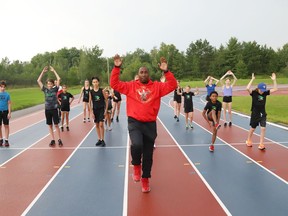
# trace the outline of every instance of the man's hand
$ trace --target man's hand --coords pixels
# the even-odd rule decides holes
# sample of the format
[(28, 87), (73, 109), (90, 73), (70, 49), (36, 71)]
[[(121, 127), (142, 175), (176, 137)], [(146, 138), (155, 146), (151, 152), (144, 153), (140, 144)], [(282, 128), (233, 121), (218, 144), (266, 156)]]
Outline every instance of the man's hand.
[(159, 68), (163, 71), (167, 71), (168, 69), (168, 67), (167, 60), (163, 57), (160, 58), (160, 63), (158, 64)]
[(114, 57), (114, 64), (116, 67), (120, 67), (122, 64), (122, 59), (121, 58), (117, 53)]

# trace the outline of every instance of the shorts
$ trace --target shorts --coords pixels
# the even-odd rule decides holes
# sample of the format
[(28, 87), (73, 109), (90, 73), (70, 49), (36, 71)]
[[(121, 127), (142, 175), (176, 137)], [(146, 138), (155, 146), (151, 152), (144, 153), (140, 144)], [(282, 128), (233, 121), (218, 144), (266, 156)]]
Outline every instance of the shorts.
[(189, 113), (194, 111), (193, 108), (194, 107), (184, 107), (184, 113)]
[(223, 96), (223, 102), (227, 103), (231, 103), (232, 101), (232, 96)]
[(61, 106), (61, 111), (65, 112), (69, 112), (70, 110), (70, 106), (63, 106), (62, 108)]
[(102, 108), (93, 109), (94, 119), (94, 123), (104, 122), (105, 117), (104, 114), (105, 110), (103, 106)]
[(2, 121), (4, 125), (9, 125), (8, 112), (8, 110), (4, 110), (6, 111), (0, 111), (0, 125), (2, 125)]
[(89, 102), (89, 98), (83, 98), (83, 102), (89, 103), (87, 102)]
[(178, 103), (181, 103), (182, 101), (181, 95), (180, 97), (174, 97), (174, 99), (172, 99)]
[(47, 125), (52, 125), (52, 121), (53, 119), (53, 123), (56, 125), (59, 124), (59, 118), (58, 111), (57, 109), (53, 109), (51, 110), (45, 110), (46, 122)]
[(117, 103), (122, 101), (120, 100), (122, 99), (116, 99), (118, 100), (114, 99), (113, 98), (113, 102)]
[(250, 126), (255, 129), (256, 127), (260, 125), (262, 127), (266, 127), (267, 114), (257, 113), (252, 112), (251, 115), (250, 122)]
[(111, 114), (113, 112), (111, 111), (113, 110), (109, 109), (108, 108), (107, 113)]

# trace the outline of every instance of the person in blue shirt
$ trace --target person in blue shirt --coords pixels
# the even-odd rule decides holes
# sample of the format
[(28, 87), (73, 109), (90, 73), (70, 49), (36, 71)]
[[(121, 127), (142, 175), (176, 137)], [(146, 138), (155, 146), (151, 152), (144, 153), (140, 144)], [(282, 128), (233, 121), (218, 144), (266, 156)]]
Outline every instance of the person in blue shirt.
[[(5, 91), (6, 87), (6, 83), (3, 79), (1, 82), (0, 80), (0, 147), (4, 146), (3, 145), (3, 143), (5, 147), (9, 147), (9, 140), (8, 142), (9, 134), (9, 120), (11, 117), (11, 101), (9, 93)], [(5, 142), (2, 132), (2, 123), (3, 121), (5, 132)]]
[(206, 100), (207, 102), (210, 101), (210, 96), (211, 92), (215, 91), (215, 87), (216, 87), (219, 81), (219, 80), (211, 76), (208, 76), (204, 82), (205, 84), (206, 90), (207, 88), (207, 93)]

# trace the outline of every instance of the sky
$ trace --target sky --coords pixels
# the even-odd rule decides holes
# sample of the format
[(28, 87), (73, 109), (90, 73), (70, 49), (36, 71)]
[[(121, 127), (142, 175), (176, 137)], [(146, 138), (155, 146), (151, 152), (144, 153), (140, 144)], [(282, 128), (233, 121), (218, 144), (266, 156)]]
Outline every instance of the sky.
[(40, 53), (53, 52), (65, 47), (68, 48), (75, 47), (79, 49), (84, 48), (90, 48), (96, 45), (103, 49), (103, 57), (110, 57), (117, 53), (122, 54), (135, 51), (138, 47), (148, 52), (154, 47), (159, 47), (161, 43), (173, 44), (181, 51), (185, 52), (189, 45), (199, 39), (207, 39), (211, 45), (218, 48), (221, 44), (225, 45), (231, 37), (235, 37), (241, 42), (255, 41), (261, 45), (266, 45), (276, 50), (283, 47), (288, 41), (288, 0), (175, 0), (147, 0), (143, 1), (131, 0), (44, 0), (10, 0), (1, 2), (0, 11), (0, 59), (7, 57), (11, 61), (17, 60), (24, 61), (30, 61), (32, 57)]

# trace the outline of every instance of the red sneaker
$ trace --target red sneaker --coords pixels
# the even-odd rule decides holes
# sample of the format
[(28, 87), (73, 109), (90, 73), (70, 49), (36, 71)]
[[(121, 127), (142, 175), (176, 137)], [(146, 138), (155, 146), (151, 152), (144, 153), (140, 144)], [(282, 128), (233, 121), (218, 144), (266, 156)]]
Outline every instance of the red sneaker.
[(214, 152), (214, 145), (211, 144), (209, 147), (209, 151), (212, 152)]
[(133, 170), (134, 171), (133, 175), (133, 179), (135, 182), (139, 182), (141, 178), (141, 168), (142, 170), (141, 165), (134, 165)]
[(149, 179), (147, 178), (143, 178), (141, 179), (142, 185), (142, 191), (143, 193), (147, 193), (151, 191), (149, 184)]
[(221, 125), (217, 123), (216, 125), (215, 123), (215, 126), (216, 130), (220, 129)]

